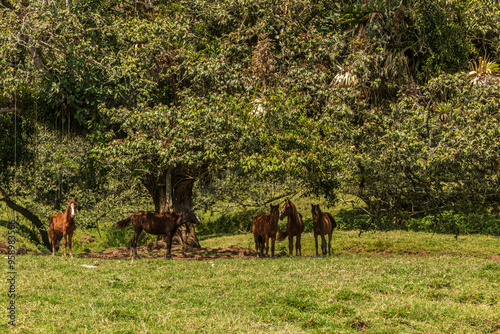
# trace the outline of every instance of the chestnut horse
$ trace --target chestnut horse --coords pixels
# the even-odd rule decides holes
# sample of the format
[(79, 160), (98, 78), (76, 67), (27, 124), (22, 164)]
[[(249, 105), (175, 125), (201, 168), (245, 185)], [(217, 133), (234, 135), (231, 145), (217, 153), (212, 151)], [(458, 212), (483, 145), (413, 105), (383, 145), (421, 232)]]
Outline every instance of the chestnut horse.
[(257, 253), (259, 254), (259, 248), (260, 250), (260, 255), (263, 256), (264, 244), (265, 242), (266, 255), (268, 255), (269, 245), (269, 238), (271, 238), (271, 257), (274, 257), (275, 244), (276, 238), (276, 234), (278, 229), (279, 209), (279, 205), (274, 206), (270, 204), (270, 213), (267, 215), (261, 214), (257, 214), (253, 219), (253, 231), (255, 243), (255, 248)]
[(302, 215), (298, 212), (294, 204), (287, 198), (281, 212), (279, 218), (281, 220), (287, 216), (287, 228), (286, 232), (278, 232), (278, 241), (283, 241), (288, 235), (289, 245), (289, 256), (293, 256), (293, 237), (296, 236), (296, 256), (301, 255), (301, 235), (304, 230), (304, 224), (302, 219)]
[(337, 225), (333, 217), (330, 213), (326, 212), (322, 212), (318, 205), (310, 205), (312, 206), (311, 210), (313, 219), (313, 226), (316, 252), (316, 256), (318, 256), (318, 240), (317, 238), (320, 234), (322, 240), (321, 247), (323, 255), (326, 255), (327, 251), (327, 244), (325, 239), (325, 235), (328, 234), (328, 254), (330, 257), (331, 251), (331, 247), (332, 231)]
[(167, 246), (166, 257), (170, 257), (171, 255), (172, 238), (179, 227), (184, 224), (191, 222), (192, 223), (201, 224), (201, 221), (192, 209), (178, 212), (172, 212), (158, 213), (142, 211), (138, 211), (125, 219), (118, 222), (115, 227), (119, 229), (124, 229), (131, 221), (134, 229), (134, 235), (131, 240), (131, 251), (132, 263), (134, 258), (138, 258), (137, 251), (137, 243), (139, 236), (143, 230), (147, 233), (155, 235), (166, 235)]
[(76, 228), (74, 220), (77, 212), (77, 197), (73, 200), (68, 199), (68, 204), (66, 210), (64, 214), (59, 213), (55, 213), (51, 216), (50, 221), (50, 226), (48, 235), (52, 241), (52, 255), (55, 256), (55, 248), (59, 246), (60, 239), (64, 237), (64, 255), (67, 256), (66, 247), (69, 246), (69, 252), (71, 257), (73, 257), (72, 252), (72, 239), (73, 233)]

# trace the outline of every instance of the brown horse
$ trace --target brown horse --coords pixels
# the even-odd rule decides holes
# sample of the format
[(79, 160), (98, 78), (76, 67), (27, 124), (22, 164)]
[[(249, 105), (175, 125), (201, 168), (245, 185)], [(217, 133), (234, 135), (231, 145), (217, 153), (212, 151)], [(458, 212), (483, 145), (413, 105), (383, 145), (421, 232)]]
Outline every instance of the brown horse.
[(138, 211), (125, 219), (118, 222), (115, 227), (119, 229), (124, 229), (131, 221), (134, 229), (134, 235), (131, 240), (131, 253), (132, 261), (136, 258), (138, 258), (137, 251), (137, 243), (139, 236), (143, 230), (147, 233), (155, 235), (166, 235), (167, 246), (166, 257), (170, 257), (171, 255), (172, 238), (179, 227), (184, 224), (191, 222), (192, 223), (201, 224), (201, 221), (192, 209), (178, 212), (168, 212), (160, 214), (152, 212)]
[(289, 245), (289, 256), (293, 256), (293, 237), (296, 236), (296, 256), (301, 255), (301, 235), (304, 230), (304, 224), (302, 220), (302, 216), (297, 210), (294, 204), (287, 198), (281, 212), (279, 218), (281, 221), (285, 217), (287, 217), (287, 228), (286, 232), (278, 232), (278, 241), (283, 241), (288, 235)]
[(328, 234), (328, 254), (330, 257), (331, 251), (331, 247), (332, 231), (337, 225), (332, 215), (326, 212), (322, 212), (318, 203), (317, 205), (313, 205), (311, 210), (313, 219), (313, 226), (316, 252), (316, 256), (318, 256), (318, 240), (317, 238), (319, 234), (322, 240), (321, 247), (323, 255), (326, 255), (327, 251), (327, 244), (325, 239), (325, 235)]
[(274, 257), (275, 244), (276, 238), (276, 234), (278, 229), (279, 209), (279, 205), (274, 206), (272, 204), (270, 207), (270, 213), (267, 215), (261, 214), (257, 214), (253, 219), (253, 231), (255, 243), (255, 249), (258, 254), (260, 248), (260, 255), (263, 256), (264, 244), (265, 242), (266, 255), (268, 255), (269, 245), (269, 238), (271, 238), (271, 257)]
[(50, 221), (50, 226), (48, 235), (52, 241), (52, 255), (55, 256), (55, 250), (59, 245), (60, 239), (64, 237), (64, 255), (67, 256), (66, 249), (68, 244), (70, 256), (73, 257), (72, 252), (72, 239), (73, 233), (76, 228), (74, 220), (77, 212), (77, 197), (73, 200), (68, 199), (68, 204), (66, 210), (64, 214), (59, 213), (55, 213), (51, 216)]

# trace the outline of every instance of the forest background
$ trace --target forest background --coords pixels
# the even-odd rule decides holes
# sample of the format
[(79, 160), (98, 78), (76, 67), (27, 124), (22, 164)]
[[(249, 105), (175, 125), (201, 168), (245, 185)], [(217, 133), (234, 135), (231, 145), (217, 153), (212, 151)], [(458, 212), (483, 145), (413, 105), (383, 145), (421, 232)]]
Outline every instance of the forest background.
[[(497, 75), (500, 46), (500, 8), (497, 1), (471, 0), (273, 1), (266, 0), (188, 1), (30, 1), (0, 0), (0, 191), (4, 209), (26, 217), (22, 227), (43, 250), (48, 244), (46, 231), (51, 213), (64, 210), (67, 197), (78, 197), (80, 209), (77, 219), (78, 227), (107, 229), (128, 214), (144, 208), (161, 212), (193, 206), (205, 216), (197, 236), (251, 231), (251, 216), (287, 196), (310, 199), (335, 208), (340, 228), (363, 231), (401, 229), (457, 234), (476, 233), (500, 235), (499, 193), (500, 87)], [(199, 241), (188, 227), (194, 245)]]

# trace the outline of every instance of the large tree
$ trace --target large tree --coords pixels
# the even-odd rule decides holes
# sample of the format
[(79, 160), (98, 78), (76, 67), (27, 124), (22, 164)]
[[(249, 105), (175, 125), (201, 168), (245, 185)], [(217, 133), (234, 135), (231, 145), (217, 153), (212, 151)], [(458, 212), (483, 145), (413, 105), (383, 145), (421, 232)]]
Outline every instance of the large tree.
[[(25, 8), (17, 4), (2, 11), (8, 17), (3, 23), (4, 32), (1, 53), (10, 61), (2, 66), (2, 86), (10, 88), (25, 105), (33, 101), (39, 105), (39, 119), (57, 129), (87, 135), (87, 140), (95, 146), (84, 165), (110, 173), (117, 177), (132, 176), (146, 188), (158, 212), (183, 209), (193, 205), (193, 187), (197, 179), (205, 184), (225, 170), (242, 176), (251, 172), (278, 179), (283, 175), (301, 176), (318, 190), (323, 183), (332, 185), (337, 165), (331, 152), (334, 145), (323, 142), (322, 131), (328, 131), (329, 126), (315, 121), (311, 112), (311, 97), (289, 87), (285, 76), (296, 82), (312, 69), (315, 76), (319, 69), (308, 68), (305, 73), (290, 74), (284, 63), (291, 60), (298, 66), (309, 51), (296, 58), (291, 49), (296, 48), (291, 38), (280, 46), (277, 40), (278, 35), (298, 36), (308, 29), (299, 20), (310, 21), (322, 7), (303, 2), (282, 7), (263, 2), (241, 7), (237, 1), (231, 1), (223, 6), (202, 1), (187, 1), (176, 4), (158, 1), (153, 9), (115, 1), (103, 2), (87, 0), (75, 2), (68, 9), (64, 1), (34, 3)], [(280, 47), (284, 49), (281, 60), (277, 52)], [(291, 19), (293, 23), (289, 28), (286, 23)], [(12, 100), (13, 94), (4, 97)]]

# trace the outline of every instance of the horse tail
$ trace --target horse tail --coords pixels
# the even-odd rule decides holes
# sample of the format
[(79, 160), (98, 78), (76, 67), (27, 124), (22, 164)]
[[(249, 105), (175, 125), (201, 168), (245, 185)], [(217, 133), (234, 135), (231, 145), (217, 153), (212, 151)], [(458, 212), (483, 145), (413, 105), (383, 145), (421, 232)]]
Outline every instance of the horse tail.
[(50, 240), (54, 240), (54, 232), (52, 228), (52, 223), (49, 229), (48, 236), (50, 239)]
[(132, 216), (132, 215), (116, 223), (115, 227), (119, 229), (123, 229), (131, 222)]
[(278, 231), (277, 240), (279, 241), (283, 241), (288, 235), (288, 231)]
[(337, 226), (337, 224), (335, 220), (331, 214), (330, 213), (326, 213), (330, 219), (332, 223), (332, 229), (335, 229)]

